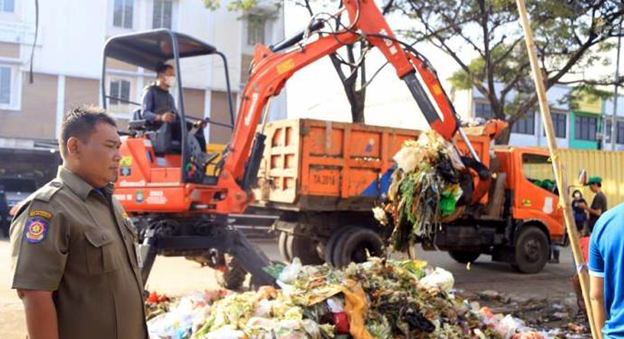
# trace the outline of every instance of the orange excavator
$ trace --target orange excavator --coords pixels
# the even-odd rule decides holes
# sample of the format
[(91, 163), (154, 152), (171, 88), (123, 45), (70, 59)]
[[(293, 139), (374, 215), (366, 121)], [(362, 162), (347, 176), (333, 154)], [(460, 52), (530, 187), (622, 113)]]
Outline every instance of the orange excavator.
[[(232, 139), (218, 163), (216, 154), (207, 154), (201, 146), (201, 132), (190, 127), (192, 122), (185, 111), (183, 91), (178, 92), (178, 124), (151, 125), (140, 118), (140, 111), (130, 125), (131, 134), (122, 138), (120, 171), (114, 194), (134, 220), (140, 232), (144, 282), (147, 277), (157, 254), (191, 257), (215, 267), (223, 267), (223, 252), (235, 256), (257, 284), (271, 283), (272, 279), (262, 268), (270, 264), (266, 256), (256, 250), (243, 235), (232, 227), (229, 215), (243, 212), (254, 199), (251, 189), (256, 181), (266, 138), (260, 125), (266, 122), (270, 99), (280, 93), (288, 79), (297, 71), (344, 46), (362, 40), (379, 49), (396, 71), (397, 76), (404, 81), (431, 127), (450, 142), (458, 132), (471, 155), (467, 161), (472, 169), (475, 185), (471, 201), (477, 201), (488, 191), (490, 175), (460, 127), (459, 120), (434, 71), (426, 59), (409, 45), (398, 40), (373, 1), (346, 0), (338, 11), (325, 19), (313, 18), (305, 30), (273, 46), (256, 45), (249, 80), (240, 96), (241, 100), (235, 123), (230, 100), (231, 125), (206, 119), (206, 123), (234, 129)], [(102, 94), (105, 107), (109, 99), (120, 100), (106, 94), (106, 59), (111, 58), (150, 70), (160, 63), (173, 60), (177, 69), (178, 85), (182, 88), (180, 58), (214, 54), (224, 60), (228, 80), (226, 57), (215, 48), (190, 36), (166, 30), (155, 30), (146, 32), (112, 37), (105, 45), (102, 78)], [(347, 15), (349, 22), (330, 30), (328, 22)]]

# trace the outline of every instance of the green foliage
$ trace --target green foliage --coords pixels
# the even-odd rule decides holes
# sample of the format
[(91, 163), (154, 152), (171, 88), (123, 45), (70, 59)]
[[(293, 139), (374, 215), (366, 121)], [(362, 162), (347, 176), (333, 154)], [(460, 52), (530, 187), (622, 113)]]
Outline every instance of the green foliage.
[[(399, 0), (394, 3), (394, 10), (413, 20), (413, 28), (403, 34), (409, 38), (416, 40), (426, 40), (453, 57), (459, 68), (449, 79), (454, 89), (466, 89), (475, 88), (491, 102), (495, 116), (513, 123), (529, 110), (536, 108), (537, 99), (530, 70), (522, 28), (520, 24), (515, 0)], [(547, 88), (559, 83), (578, 85), (573, 95), (591, 94), (602, 97), (610, 95), (599, 87), (613, 83), (613, 79), (585, 77), (589, 69), (599, 66), (610, 67), (611, 61), (606, 54), (615, 48), (614, 39), (619, 33), (619, 24), (623, 14), (620, 10), (620, 0), (577, 0), (573, 1), (551, 0), (526, 0), (541, 68), (547, 80)], [(471, 60), (461, 59), (465, 52), (472, 52), (477, 56)]]
[[(227, 8), (228, 10), (233, 11), (249, 12), (259, 7), (267, 8), (271, 7), (274, 8), (279, 8), (283, 5), (283, 1), (279, 0), (235, 0), (228, 3)], [(221, 7), (221, 0), (202, 0), (207, 8), (215, 10)]]

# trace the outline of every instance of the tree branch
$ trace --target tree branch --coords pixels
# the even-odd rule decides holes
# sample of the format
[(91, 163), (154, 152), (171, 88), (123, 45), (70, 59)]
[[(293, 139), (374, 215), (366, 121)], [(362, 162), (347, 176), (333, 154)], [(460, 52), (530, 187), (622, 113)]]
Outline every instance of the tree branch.
[(517, 74), (515, 76), (501, 91), (501, 101), (503, 101), (506, 96), (517, 83), (521, 80), (524, 75), (525, 77), (524, 70), (530, 66), (530, 63), (527, 62), (519, 67), (517, 70)]
[(523, 37), (514, 41), (510, 46), (506, 52), (502, 54), (498, 59), (497, 57), (494, 61), (494, 64), (498, 64), (501, 62), (511, 54), (515, 48), (520, 42), (524, 41), (524, 37)]
[(495, 115), (502, 115), (501, 106), (495, 93), (496, 93), (494, 79), (494, 67), (491, 58), (491, 52), (489, 42), (489, 33), (488, 22), (489, 14), (485, 4), (485, 0), (478, 0), (479, 7), (482, 15), (480, 22), (482, 30), (484, 47), (484, 55), (488, 89), (487, 95)]

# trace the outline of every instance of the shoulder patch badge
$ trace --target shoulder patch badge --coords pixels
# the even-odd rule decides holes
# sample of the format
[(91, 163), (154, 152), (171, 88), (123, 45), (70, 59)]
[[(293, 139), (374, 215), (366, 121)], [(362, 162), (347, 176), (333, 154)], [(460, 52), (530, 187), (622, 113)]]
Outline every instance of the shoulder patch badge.
[(27, 220), (26, 226), (24, 230), (24, 235), (27, 241), (32, 244), (36, 244), (42, 242), (46, 237), (48, 229), (48, 220), (40, 217), (32, 217)]
[(34, 211), (30, 211), (29, 216), (32, 217), (39, 217), (47, 219), (51, 219), (52, 218), (52, 214), (46, 211), (38, 210), (32, 210)]

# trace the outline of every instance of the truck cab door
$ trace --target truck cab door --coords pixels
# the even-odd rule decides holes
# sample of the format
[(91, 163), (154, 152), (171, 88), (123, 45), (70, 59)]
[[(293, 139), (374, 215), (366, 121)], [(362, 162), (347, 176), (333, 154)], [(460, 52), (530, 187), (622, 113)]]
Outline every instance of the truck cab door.
[(559, 204), (559, 193), (557, 187), (551, 160), (549, 155), (540, 153), (533, 153), (526, 151), (520, 151), (515, 158), (520, 162), (516, 168), (520, 170), (515, 179), (514, 196), (514, 204), (513, 215), (515, 219), (524, 220), (537, 220), (546, 225), (549, 231), (551, 238), (557, 239), (562, 238), (565, 233), (565, 229), (563, 226), (563, 211)]

